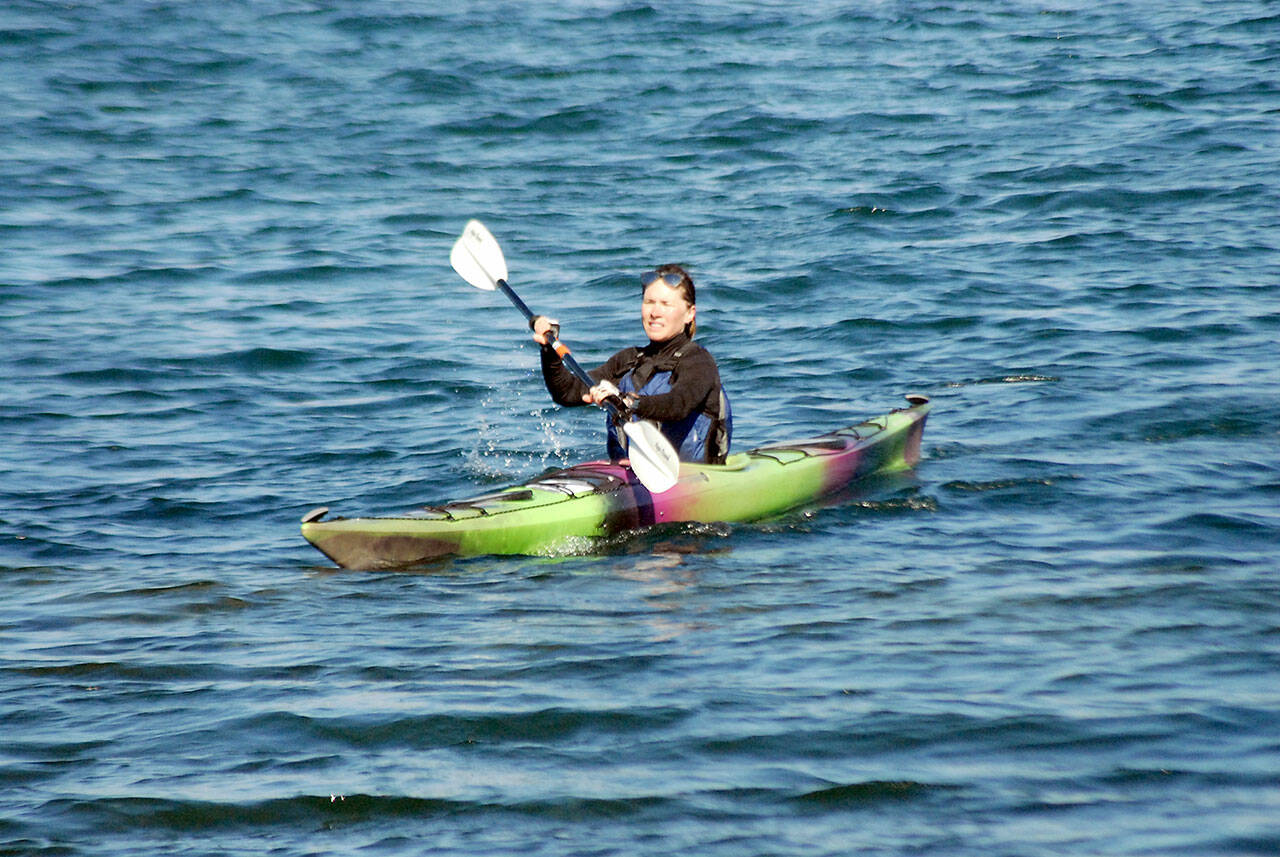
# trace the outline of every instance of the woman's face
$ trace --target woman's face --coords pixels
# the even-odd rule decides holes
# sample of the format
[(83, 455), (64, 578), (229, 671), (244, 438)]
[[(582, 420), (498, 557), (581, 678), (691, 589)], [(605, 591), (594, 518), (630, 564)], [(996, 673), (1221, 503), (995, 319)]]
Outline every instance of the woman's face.
[(665, 342), (683, 331), (695, 319), (696, 307), (686, 302), (681, 289), (669, 286), (660, 278), (645, 288), (642, 304), (642, 321), (646, 334), (652, 342)]

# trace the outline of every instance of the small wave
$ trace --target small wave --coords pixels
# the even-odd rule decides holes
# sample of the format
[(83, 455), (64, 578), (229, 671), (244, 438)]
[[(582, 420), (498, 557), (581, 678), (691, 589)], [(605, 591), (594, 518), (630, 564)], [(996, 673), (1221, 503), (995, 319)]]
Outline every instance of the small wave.
[(175, 833), (211, 832), (221, 829), (242, 829), (248, 825), (259, 827), (294, 827), (300, 824), (314, 824), (328, 818), (417, 817), (453, 814), (466, 808), (468, 802), (438, 799), (329, 794), (300, 796), (253, 802), (223, 802), (169, 799), (154, 797), (120, 797), (85, 800), (58, 800), (47, 803), (44, 809), (91, 829), (118, 830), (129, 828), (141, 830), (163, 830)]
[(19, 672), (34, 677), (72, 678), (81, 681), (91, 681), (95, 686), (112, 682), (130, 682), (161, 683), (196, 679), (207, 680), (226, 671), (222, 666), (214, 664), (141, 664), (107, 661), (24, 667)]
[(238, 275), (234, 281), (248, 285), (276, 285), (301, 282), (314, 285), (336, 281), (346, 278), (358, 278), (363, 279), (391, 272), (395, 269), (386, 266), (380, 267), (350, 266), (325, 264), (323, 265), (308, 265), (270, 270), (261, 270)]
[(55, 278), (45, 281), (42, 285), (52, 290), (58, 291), (71, 288), (84, 287), (96, 290), (104, 290), (109, 287), (117, 285), (135, 288), (144, 285), (156, 285), (163, 286), (202, 282), (213, 276), (220, 274), (222, 269), (211, 266), (196, 266), (186, 267), (168, 266), (153, 268), (132, 268), (113, 273), (96, 276), (82, 276)]
[(122, 392), (141, 397), (149, 395), (167, 399), (166, 395), (150, 390), (137, 388), (150, 386), (172, 380), (175, 376), (173, 372), (132, 366), (126, 367), (108, 367), (96, 369), (78, 369), (60, 373), (56, 378), (70, 383), (98, 388), (114, 386), (127, 386), (131, 388)]
[(602, 107), (585, 107), (575, 106), (551, 113), (532, 117), (517, 115), (503, 111), (468, 118), (438, 126), (444, 131), (470, 137), (487, 137), (493, 134), (542, 134), (556, 136), (582, 134), (595, 134), (605, 127), (607, 120), (607, 109)]
[(45, 26), (11, 26), (0, 29), (0, 45), (13, 46), (25, 46), (42, 43), (50, 39), (61, 38), (69, 35), (68, 31)]
[(483, 712), (373, 718), (357, 716), (332, 718), (309, 717), (288, 712), (276, 712), (254, 716), (223, 725), (220, 729), (267, 735), (271, 740), (295, 743), (306, 738), (366, 749), (385, 747), (446, 747), (480, 743), (520, 741), (549, 742), (575, 737), (645, 733), (681, 722), (690, 714), (680, 707), (590, 710), (555, 708), (497, 713)]
[(302, 795), (258, 801), (228, 802), (141, 797), (57, 800), (44, 804), (44, 810), (88, 829), (109, 830), (160, 830), (172, 833), (206, 833), (225, 829), (242, 830), (246, 827), (298, 829), (299, 825), (324, 825), (355, 822), (411, 820), (446, 817), (451, 818), (473, 814), (511, 814), (570, 820), (623, 818), (672, 803), (671, 798), (649, 796), (610, 798), (570, 795), (520, 801), (500, 802), (461, 799), (331, 792), (326, 794)]
[(202, 369), (212, 369), (225, 370), (250, 374), (275, 372), (290, 372), (304, 368), (311, 364), (315, 358), (315, 352), (308, 350), (256, 347), (197, 357), (184, 358), (173, 362), (193, 366)]
[(532, 120), (525, 126), (526, 131), (562, 135), (586, 134), (600, 131), (606, 124), (606, 110), (598, 107), (574, 107)]
[(1275, 27), (1280, 24), (1280, 15), (1271, 15), (1267, 16), (1245, 18), (1231, 23), (1218, 24), (1216, 28), (1226, 32), (1238, 32), (1251, 35), (1258, 34), (1272, 35), (1276, 32)]
[(1013, 478), (976, 482), (961, 480), (949, 482), (943, 485), (943, 489), (960, 492), (982, 493), (996, 491), (1002, 491), (1027, 487), (1050, 487), (1065, 479), (1071, 479), (1075, 477), (1036, 477), (1032, 478)]
[(983, 377), (961, 381), (947, 382), (946, 386), (954, 388), (976, 385), (1037, 383), (1058, 382), (1062, 379), (1057, 376), (1028, 373), (1016, 373), (1005, 375)]
[(1239, 398), (1213, 398), (1182, 397), (1159, 406), (1119, 412), (1091, 422), (1092, 429), (1125, 440), (1140, 439), (1146, 443), (1167, 444), (1198, 438), (1222, 439), (1276, 437), (1280, 414), (1274, 403), (1256, 399), (1243, 391)]
[[(1275, 539), (1280, 526), (1276, 519), (1263, 520), (1250, 516), (1235, 515), (1218, 512), (1199, 512), (1173, 519), (1161, 525), (1160, 529), (1165, 530), (1172, 534), (1186, 535), (1206, 531), (1230, 537), (1234, 540), (1252, 537), (1262, 540)], [(1216, 543), (1218, 539), (1213, 537), (1212, 541)]]
[(883, 500), (865, 500), (857, 501), (851, 504), (862, 511), (894, 515), (906, 512), (938, 512), (939, 504), (936, 498), (926, 495), (917, 495), (908, 497), (894, 498)]
[(390, 32), (402, 37), (416, 31), (431, 32), (434, 27), (440, 26), (447, 20), (440, 15), (414, 12), (410, 13), (397, 13), (346, 15), (335, 19), (328, 25), (335, 29), (345, 32), (363, 35)]
[(798, 804), (829, 809), (868, 806), (882, 803), (912, 801), (943, 792), (956, 790), (955, 786), (938, 786), (909, 780), (895, 781), (880, 781), (879, 780), (836, 785), (804, 793), (792, 799)]

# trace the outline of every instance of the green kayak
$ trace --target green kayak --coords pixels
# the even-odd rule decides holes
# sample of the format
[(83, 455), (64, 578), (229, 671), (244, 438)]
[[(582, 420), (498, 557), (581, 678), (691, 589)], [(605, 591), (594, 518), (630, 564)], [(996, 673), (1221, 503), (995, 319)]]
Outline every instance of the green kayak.
[(769, 445), (731, 455), (723, 466), (681, 462), (676, 486), (658, 495), (647, 491), (624, 464), (596, 461), (550, 471), (526, 483), (468, 499), (420, 509), (399, 517), (327, 518), (328, 508), (315, 509), (303, 519), (302, 534), (311, 544), (343, 568), (368, 569), (403, 568), (448, 555), (519, 554), (542, 555), (588, 548), (593, 540), (664, 523), (752, 521), (770, 517), (828, 495), (867, 475), (907, 469), (919, 461), (921, 436), (930, 406), (925, 396), (908, 396), (909, 406), (827, 434), (792, 442)]

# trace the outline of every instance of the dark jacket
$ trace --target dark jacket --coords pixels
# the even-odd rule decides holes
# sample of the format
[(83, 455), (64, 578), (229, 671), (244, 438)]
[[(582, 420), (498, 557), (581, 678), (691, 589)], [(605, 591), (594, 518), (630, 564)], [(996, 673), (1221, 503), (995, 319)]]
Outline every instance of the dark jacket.
[[(641, 348), (630, 347), (617, 352), (605, 364), (587, 373), (596, 381), (609, 380), (624, 393), (639, 394), (633, 413), (640, 418), (654, 420), (679, 452), (681, 460), (722, 463), (728, 452), (732, 429), (731, 408), (722, 387), (717, 366), (710, 353), (682, 333), (664, 343), (650, 343)], [(550, 347), (541, 348), (542, 371), (546, 385), (554, 401), (565, 406), (580, 406), (587, 387), (571, 374)], [(626, 457), (620, 432), (610, 423), (608, 443), (610, 458)]]

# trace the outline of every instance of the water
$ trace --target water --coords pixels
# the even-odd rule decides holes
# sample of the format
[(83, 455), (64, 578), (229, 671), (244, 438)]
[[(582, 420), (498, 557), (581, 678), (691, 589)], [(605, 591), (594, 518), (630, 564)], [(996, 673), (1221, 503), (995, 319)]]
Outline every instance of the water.
[[(457, 10), (394, 2), (16, 3), (0, 11), (0, 312), (6, 392), (0, 404), (0, 854), (1119, 855), (1280, 853), (1280, 587), (1276, 575), (1280, 488), (1280, 230), (1280, 17), (1270, 2), (1132, 3), (474, 3)], [(779, 521), (649, 534), (590, 556), (468, 558), (409, 573), (338, 572), (298, 537), (299, 515), (322, 503), (342, 514), (396, 512), (599, 454), (599, 416), (549, 406), (519, 314), (451, 273), (447, 251), (468, 217), (481, 217), (504, 244), (515, 285), (590, 365), (639, 336), (636, 274), (659, 261), (688, 262), (700, 286), (699, 329), (736, 397), (737, 448), (843, 426), (924, 392), (936, 401), (916, 471)]]

